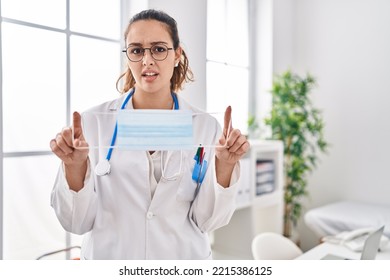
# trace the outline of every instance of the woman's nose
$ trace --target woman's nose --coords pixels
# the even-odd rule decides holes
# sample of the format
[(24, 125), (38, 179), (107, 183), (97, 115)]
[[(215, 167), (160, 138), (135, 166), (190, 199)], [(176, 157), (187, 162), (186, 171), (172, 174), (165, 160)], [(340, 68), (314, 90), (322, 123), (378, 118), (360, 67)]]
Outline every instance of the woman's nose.
[(154, 58), (152, 57), (150, 49), (145, 49), (143, 56), (142, 62), (143, 60), (143, 65), (150, 65), (154, 64)]

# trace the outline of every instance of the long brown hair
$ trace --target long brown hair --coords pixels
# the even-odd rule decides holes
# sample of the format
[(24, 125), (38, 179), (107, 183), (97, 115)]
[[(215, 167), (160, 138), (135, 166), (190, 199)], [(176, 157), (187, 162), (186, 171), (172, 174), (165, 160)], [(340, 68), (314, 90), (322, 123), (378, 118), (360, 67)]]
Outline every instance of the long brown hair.
[[(170, 35), (173, 42), (173, 47), (175, 51), (180, 45), (180, 43), (176, 21), (174, 19), (164, 12), (151, 9), (140, 12), (133, 17), (132, 17), (125, 31), (124, 36), (125, 42), (130, 29), (132, 24), (137, 21), (144, 20), (156, 20), (162, 23), (164, 23)], [(183, 49), (178, 66), (174, 68), (174, 71), (171, 80), (171, 91), (176, 92), (182, 89), (185, 82), (193, 81), (193, 74), (189, 66), (189, 62), (186, 54)], [(135, 80), (133, 76), (129, 67), (127, 67), (126, 71), (120, 75), (116, 83), (116, 88), (120, 93), (124, 93), (128, 91), (135, 86)], [(120, 82), (122, 78), (124, 78), (124, 82), (122, 87), (120, 89)]]

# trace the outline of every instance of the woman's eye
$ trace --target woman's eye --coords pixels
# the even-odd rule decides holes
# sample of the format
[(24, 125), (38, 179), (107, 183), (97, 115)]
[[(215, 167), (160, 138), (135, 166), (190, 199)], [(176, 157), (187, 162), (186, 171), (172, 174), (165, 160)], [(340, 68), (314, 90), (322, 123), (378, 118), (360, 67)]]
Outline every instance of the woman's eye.
[(155, 46), (152, 48), (153, 52), (158, 53), (162, 53), (167, 51), (167, 48), (163, 46)]
[(135, 54), (141, 54), (142, 52), (142, 48), (137, 48), (139, 47), (130, 49), (130, 53)]

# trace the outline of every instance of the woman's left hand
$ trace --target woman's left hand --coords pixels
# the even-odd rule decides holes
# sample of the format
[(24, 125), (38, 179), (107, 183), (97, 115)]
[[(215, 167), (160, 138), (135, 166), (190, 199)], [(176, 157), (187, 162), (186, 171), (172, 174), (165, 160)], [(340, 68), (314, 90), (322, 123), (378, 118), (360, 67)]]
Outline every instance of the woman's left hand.
[(220, 163), (232, 166), (241, 159), (244, 154), (249, 150), (250, 145), (245, 136), (241, 134), (240, 129), (233, 129), (232, 124), (232, 109), (230, 105), (225, 111), (224, 120), (224, 124), (223, 133), (219, 141), (220, 146), (216, 147), (216, 156)]

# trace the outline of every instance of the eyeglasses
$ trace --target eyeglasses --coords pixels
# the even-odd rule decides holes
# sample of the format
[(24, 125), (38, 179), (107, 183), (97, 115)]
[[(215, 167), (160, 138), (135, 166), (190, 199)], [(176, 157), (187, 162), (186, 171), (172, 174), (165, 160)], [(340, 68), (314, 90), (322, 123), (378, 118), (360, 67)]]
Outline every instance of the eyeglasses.
[(133, 62), (138, 62), (142, 60), (144, 56), (146, 50), (149, 50), (153, 59), (157, 61), (161, 61), (166, 59), (168, 55), (168, 51), (173, 49), (174, 48), (169, 48), (163, 45), (153, 45), (152, 47), (148, 48), (144, 48), (137, 46), (130, 46), (121, 52), (125, 52), (128, 59)]

